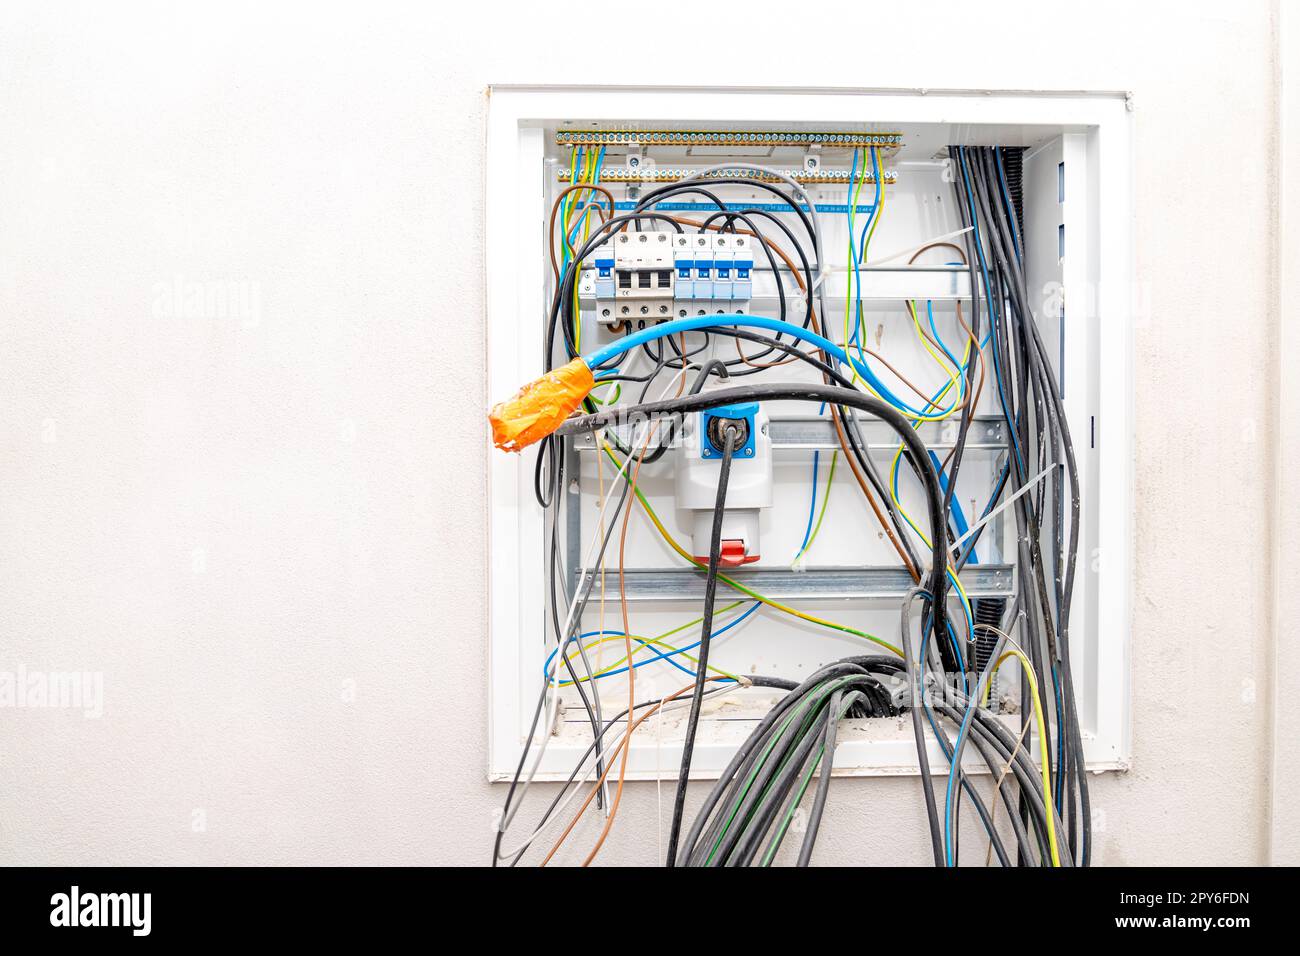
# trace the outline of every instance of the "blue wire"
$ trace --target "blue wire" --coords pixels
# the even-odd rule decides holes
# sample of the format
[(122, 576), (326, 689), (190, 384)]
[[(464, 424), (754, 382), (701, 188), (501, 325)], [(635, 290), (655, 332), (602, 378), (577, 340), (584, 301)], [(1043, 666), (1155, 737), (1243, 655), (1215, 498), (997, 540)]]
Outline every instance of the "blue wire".
[(1058, 723), (1057, 756), (1057, 772), (1054, 790), (1055, 803), (1058, 813), (1063, 812), (1064, 786), (1064, 776), (1063, 772), (1065, 757), (1064, 734), (1060, 730), (1064, 726), (1063, 703), (1061, 684), (1057, 667), (1054, 662), (1051, 671), (1053, 681), (1055, 704), (1057, 709)]
[[(952, 519), (958, 540), (965, 535), (969, 529), (964, 513), (954, 493), (951, 501)], [(943, 470), (941, 461), (931, 449), (928, 454), (939, 478), (941, 489), (946, 495), (949, 483), (947, 473)], [(969, 559), (969, 563), (979, 565), (977, 557), (972, 549)]]
[[(693, 643), (665, 653), (645, 639), (634, 635), (630, 638), (638, 641), (656, 656), (632, 663), (631, 668), (638, 668), (662, 659), (692, 676), (697, 673), (670, 659), (697, 647), (702, 643), (699, 639)], [(745, 612), (711, 633), (710, 640), (714, 639), (740, 624), (749, 617), (760, 607), (761, 603), (756, 601)], [(596, 636), (624, 636), (624, 632), (620, 631), (605, 630), (589, 632), (579, 635), (579, 641)], [(543, 665), (544, 677), (548, 682), (551, 678), (551, 664), (558, 651), (552, 650)], [(619, 675), (630, 669), (625, 666), (595, 676), (595, 679)], [(561, 681), (560, 686), (566, 686), (572, 682)]]
[[(647, 639), (633, 635), (631, 639), (646, 647), (655, 657), (642, 660), (633, 666), (639, 667), (657, 660), (662, 660), (691, 677), (696, 677), (696, 672), (676, 661), (671, 659), (674, 654), (666, 654), (662, 652)], [(625, 632), (619, 631), (605, 630), (588, 632), (579, 636), (578, 640), (584, 640), (590, 637), (599, 636), (623, 636)], [(550, 668), (557, 652), (552, 651), (544, 663), (544, 677), (547, 682), (551, 681), (552, 674)], [(558, 686), (571, 686), (573, 681), (558, 681)], [(609, 675), (603, 674), (592, 675), (594, 679), (612, 675), (611, 671)], [(626, 672), (625, 667), (616, 673)], [(680, 649), (672, 653), (681, 653)]]
[(819, 462), (819, 451), (815, 450), (812, 459), (812, 492), (806, 529), (799, 551), (801, 553), (807, 547), (812, 531), (814, 514), (816, 505)]
[[(819, 459), (819, 451), (815, 450), (812, 461), (812, 497), (810, 503), (808, 521), (802, 542), (797, 554), (802, 554), (807, 547), (812, 533), (814, 513), (816, 508)], [(819, 407), (818, 416), (824, 416), (827, 403), (823, 402)]]
[(875, 210), (879, 207), (883, 190), (882, 172), (880, 167), (878, 152), (872, 147), (873, 170), (876, 192), (871, 215), (861, 231), (858, 249), (859, 263), (865, 259), (867, 238), (867, 233), (870, 226), (875, 217)]
[[(945, 816), (944, 823), (945, 857), (948, 866), (953, 866), (951, 831), (952, 813), (952, 800), (956, 778), (960, 775), (958, 765), (950, 758), (950, 771), (945, 796)], [(975, 697), (971, 698), (952, 749), (954, 755), (960, 752), (963, 740), (967, 732), (976, 707)]]

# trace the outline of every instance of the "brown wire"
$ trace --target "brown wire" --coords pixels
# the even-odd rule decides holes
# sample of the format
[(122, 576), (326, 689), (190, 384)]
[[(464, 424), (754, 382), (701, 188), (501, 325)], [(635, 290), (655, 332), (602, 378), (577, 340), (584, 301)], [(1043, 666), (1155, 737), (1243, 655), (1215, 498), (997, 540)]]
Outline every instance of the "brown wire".
[[(573, 192), (587, 190), (601, 193), (607, 198), (610, 204), (610, 211), (609, 215), (600, 205), (593, 206), (602, 217), (602, 223), (607, 221), (615, 207), (615, 201), (612, 193), (604, 187), (594, 184), (579, 183), (567, 187), (557, 195), (550, 212), (548, 227), (548, 249), (555, 282), (558, 286), (560, 275), (555, 246), (555, 236), (554, 232), (556, 216), (564, 197)], [(568, 243), (566, 234), (565, 239), (565, 245), (572, 252), (572, 248)]]

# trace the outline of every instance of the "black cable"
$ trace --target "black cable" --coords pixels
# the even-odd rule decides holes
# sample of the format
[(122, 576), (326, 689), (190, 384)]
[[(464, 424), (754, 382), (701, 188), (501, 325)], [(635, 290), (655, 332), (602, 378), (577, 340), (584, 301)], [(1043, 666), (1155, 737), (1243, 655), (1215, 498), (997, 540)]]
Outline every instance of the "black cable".
[(700, 369), (697, 376), (688, 393), (693, 395), (700, 393), (709, 375), (715, 373), (724, 379), (729, 377), (729, 371), (725, 363), (717, 359), (709, 359)]
[(738, 861), (736, 854), (743, 854), (747, 844), (760, 838), (767, 829), (762, 806), (774, 790), (779, 797), (784, 791), (780, 789), (780, 775), (789, 763), (791, 753), (805, 740), (804, 728), (815, 719), (815, 712), (805, 715), (803, 724), (791, 721), (781, 730), (774, 743), (754, 752), (755, 757), (762, 756), (765, 760), (755, 776), (747, 777), (740, 800), (731, 813), (725, 815), (726, 832), (715, 840), (716, 865), (733, 865)]
[(924, 678), (924, 661), (920, 662), (921, 672), (917, 674), (913, 667), (913, 656), (911, 647), (910, 606), (914, 598), (920, 594), (921, 588), (912, 588), (903, 599), (901, 618), (901, 646), (908, 679), (910, 697), (909, 708), (911, 715), (923, 793), (930, 830), (935, 866), (944, 866), (943, 838), (935, 798), (933, 793), (927, 744), (921, 719), (922, 700), (925, 693)]
[[(704, 843), (715, 845), (709, 858), (700, 858), (698, 844), (691, 863), (733, 866), (749, 865), (759, 850), (763, 838), (779, 816), (784, 827), (801, 795), (794, 787), (797, 782), (810, 776), (816, 764), (815, 747), (826, 739), (825, 721), (837, 721), (845, 712), (827, 707), (826, 691), (842, 693), (846, 708), (865, 716), (884, 716), (891, 711), (873, 702), (872, 688), (879, 690), (879, 681), (859, 666), (843, 661), (818, 673), (816, 682), (802, 686), (790, 695), (789, 702), (804, 706), (803, 701), (816, 693), (818, 699), (799, 721), (789, 720), (773, 738), (774, 721), (750, 737), (746, 760), (740, 765), (738, 773), (722, 782), (730, 796), (726, 804), (732, 809), (715, 820)], [(779, 828), (768, 844), (767, 860), (779, 849), (786, 831)], [(820, 815), (812, 823), (820, 826)]]
[(667, 867), (674, 867), (696, 734), (702, 702), (704, 684), (707, 678), (707, 666), (715, 604), (718, 572), (721, 555), (721, 538), (727, 491), (734, 453), (744, 441), (740, 427), (727, 421), (723, 427), (723, 444), (711, 533), (709, 557), (705, 586), (703, 613), (695, 683), (683, 746), (682, 760), (674, 803), (673, 814), (668, 838)]
[[(963, 226), (974, 228), (965, 240), (971, 288), (971, 333), (979, 341), (985, 302), (999, 402), (1014, 447), (994, 485), (985, 516), (1007, 490), (1018, 494), (1052, 463), (1061, 462), (1070, 485), (1068, 527), (1064, 481), (1044, 482), (1016, 498), (1017, 600), (1023, 604), (1021, 642), (1044, 696), (1039, 705), (1055, 711), (1058, 738), (1055, 786), (1044, 788), (1034, 761), (1005, 724), (977, 702), (987, 676), (952, 687), (957, 662), (949, 632), (947, 564), (962, 569), (987, 525), (983, 525), (958, 548), (950, 527), (958, 477), (975, 408), (972, 399), (961, 409), (958, 435), (941, 485), (933, 461), (908, 420), (891, 407), (858, 391), (833, 365), (774, 336), (721, 326), (703, 333), (704, 350), (716, 334), (757, 342), (763, 357), (777, 350), (811, 365), (836, 385), (739, 386), (701, 393), (710, 375), (740, 377), (767, 368), (732, 369), (742, 360), (711, 359), (700, 368), (686, 397), (645, 403), (651, 382), (667, 368), (682, 369), (690, 363), (685, 344), (659, 342), (653, 370), (643, 377), (618, 374), (608, 380), (644, 382), (640, 404), (599, 411), (588, 400), (587, 415), (567, 421), (539, 451), (534, 484), (539, 503), (558, 510), (563, 482), (563, 437), (603, 426), (630, 412), (671, 416), (668, 434), (651, 454), (662, 455), (673, 438), (676, 416), (734, 402), (780, 400), (826, 402), (843, 414), (846, 448), (876, 487), (896, 529), (902, 531), (899, 516), (866, 450), (856, 411), (864, 411), (885, 421), (904, 443), (904, 455), (925, 490), (933, 548), (923, 585), (908, 594), (902, 611), (903, 662), (878, 656), (842, 661), (797, 686), (773, 678), (754, 682), (788, 691), (734, 756), (681, 843), (681, 822), (702, 697), (716, 590), (723, 511), (734, 443), (730, 428), (714, 517), (698, 668), (674, 810), (667, 864), (746, 865), (755, 859), (777, 820), (763, 859), (770, 862), (814, 771), (819, 777), (810, 823), (799, 852), (800, 866), (810, 860), (828, 793), (838, 719), (845, 715), (872, 716), (896, 712), (889, 693), (870, 669), (892, 681), (904, 673), (913, 697), (910, 708), (936, 863), (943, 864), (943, 848), (921, 714), (928, 665), (952, 697), (935, 705), (934, 733), (959, 775), (958, 813), (964, 796), (979, 815), (1002, 865), (1011, 863), (984, 801), (960, 769), (962, 748), (969, 740), (998, 779), (992, 805), (1006, 805), (1021, 862), (1048, 861), (1048, 820), (1064, 838), (1062, 864), (1088, 863), (1091, 840), (1087, 786), (1069, 656), (1068, 629), (1079, 534), (1079, 484), (1060, 387), (1030, 307), (1015, 212), (1003, 186), (1000, 154), (992, 148), (953, 147), (948, 155), (962, 167), (954, 185)], [(795, 248), (807, 278), (805, 327), (813, 316), (813, 283), (802, 245), (781, 219), (756, 209), (729, 209), (700, 183), (666, 185), (642, 197), (634, 214), (618, 218), (634, 225), (670, 218), (644, 210), (671, 196), (695, 192), (717, 205), (702, 229), (722, 219), (724, 232), (742, 222), (764, 247), (778, 283), (780, 317), (785, 319), (786, 301), (775, 259), (753, 220), (763, 216), (779, 226)], [(573, 289), (579, 264), (601, 235), (599, 229), (562, 275), (552, 306), (547, 341), (549, 367), (557, 324), (564, 330), (566, 350), (572, 355)], [(930, 664), (913, 660), (909, 605), (922, 596), (926, 632), (935, 638)], [(816, 231), (797, 203), (771, 185), (745, 178), (719, 178), (706, 183), (767, 189), (788, 202), (817, 247)], [(959, 742), (950, 741), (942, 726), (967, 720), (969, 729)], [(972, 396), (977, 370), (973, 361), (964, 371), (966, 394)], [(611, 722), (592, 723), (596, 752)], [(571, 675), (566, 634), (558, 637)], [(973, 646), (965, 657), (980, 671)], [(552, 587), (552, 617), (559, 615)], [(805, 710), (783, 723), (796, 706)], [(1048, 695), (1058, 682), (1060, 699)]]
[(837, 691), (831, 705), (831, 715), (827, 721), (822, 747), (822, 754), (818, 785), (812, 809), (810, 813), (804, 840), (801, 845), (796, 865), (802, 867), (809, 865), (829, 792), (829, 787), (833, 766), (837, 732), (839, 721), (835, 715), (839, 709), (841, 693)]
[[(800, 725), (792, 723), (787, 734), (783, 735), (776, 752), (769, 757), (764, 769), (773, 771), (762, 784), (757, 781), (750, 791), (756, 798), (752, 813), (741, 813), (744, 826), (733, 828), (734, 837), (723, 857), (725, 866), (749, 866), (760, 848), (762, 840), (782, 811), (790, 812), (796, 795), (792, 791), (796, 781), (809, 769), (815, 746), (825, 736), (823, 727), (829, 702), (823, 697), (824, 703)], [(774, 850), (779, 844), (782, 833), (778, 832), (769, 846)]]

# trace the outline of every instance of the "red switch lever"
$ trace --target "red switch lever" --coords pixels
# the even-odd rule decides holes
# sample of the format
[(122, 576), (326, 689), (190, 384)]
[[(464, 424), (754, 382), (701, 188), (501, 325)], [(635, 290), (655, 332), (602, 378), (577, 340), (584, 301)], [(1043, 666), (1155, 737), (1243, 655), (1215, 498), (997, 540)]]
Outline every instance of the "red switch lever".
[[(761, 555), (747, 555), (744, 539), (722, 539), (719, 560), (719, 567), (728, 568), (733, 568), (758, 561)], [(696, 556), (696, 560), (702, 564), (707, 565), (708, 561), (707, 556)]]

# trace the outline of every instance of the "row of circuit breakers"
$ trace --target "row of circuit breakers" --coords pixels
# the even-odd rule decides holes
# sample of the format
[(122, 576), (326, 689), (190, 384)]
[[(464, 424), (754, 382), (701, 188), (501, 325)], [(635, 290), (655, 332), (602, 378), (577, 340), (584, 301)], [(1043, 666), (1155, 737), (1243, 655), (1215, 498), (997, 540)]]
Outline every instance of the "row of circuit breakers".
[(747, 236), (728, 234), (693, 234), (658, 232), (620, 232), (596, 250), (593, 257), (594, 269), (586, 271), (580, 284), (580, 297), (593, 301), (598, 320), (607, 324), (636, 324), (710, 312), (744, 312), (752, 296), (753, 252)]

